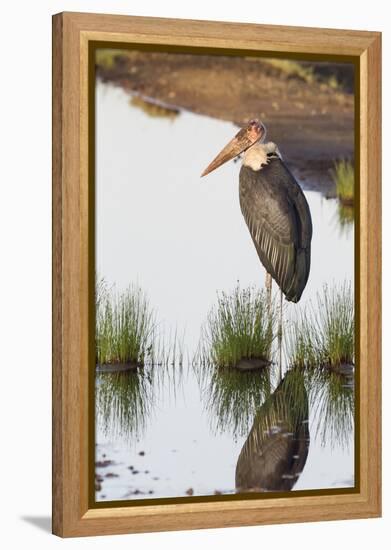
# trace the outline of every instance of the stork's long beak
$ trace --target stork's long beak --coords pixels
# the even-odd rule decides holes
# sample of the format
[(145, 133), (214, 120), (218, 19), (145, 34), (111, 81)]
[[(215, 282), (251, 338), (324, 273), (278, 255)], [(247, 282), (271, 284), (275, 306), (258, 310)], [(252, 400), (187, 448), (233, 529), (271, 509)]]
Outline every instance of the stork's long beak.
[(251, 120), (248, 125), (240, 130), (231, 141), (227, 144), (202, 173), (201, 177), (205, 176), (228, 161), (234, 158), (265, 137), (266, 131), (265, 126), (256, 120)]

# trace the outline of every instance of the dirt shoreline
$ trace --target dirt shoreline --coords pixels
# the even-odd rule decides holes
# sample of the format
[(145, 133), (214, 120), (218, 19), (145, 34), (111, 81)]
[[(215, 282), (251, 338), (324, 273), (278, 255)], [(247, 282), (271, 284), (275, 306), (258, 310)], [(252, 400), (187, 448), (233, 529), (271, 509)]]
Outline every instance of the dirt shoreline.
[(276, 142), (288, 164), (300, 178), (304, 188), (322, 191), (326, 196), (335, 196), (335, 189), (331, 174), (335, 160), (343, 158), (352, 160), (354, 148), (354, 95), (333, 81), (316, 78), (306, 78), (306, 74), (292, 74), (259, 58), (249, 58), (134, 51), (122, 52), (115, 51), (97, 59), (97, 75), (100, 80), (120, 86), (129, 92), (145, 98), (151, 98), (166, 105), (242, 125), (252, 118), (260, 118), (268, 128), (267, 139)]

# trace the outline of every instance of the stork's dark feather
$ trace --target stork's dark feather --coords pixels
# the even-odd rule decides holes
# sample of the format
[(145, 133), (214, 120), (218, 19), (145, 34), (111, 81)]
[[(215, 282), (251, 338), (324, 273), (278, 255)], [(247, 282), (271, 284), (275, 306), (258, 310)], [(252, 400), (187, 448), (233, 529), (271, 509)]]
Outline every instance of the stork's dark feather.
[(240, 172), (240, 186), (239, 193), (241, 209), (259, 257), (265, 268), (277, 283), (289, 301), (297, 302), (300, 298), (307, 282), (310, 270), (310, 251), (312, 232), (312, 224), (310, 212), (306, 199), (300, 187), (281, 159), (276, 154), (268, 157), (268, 163), (259, 170), (254, 170), (248, 166), (243, 165)]

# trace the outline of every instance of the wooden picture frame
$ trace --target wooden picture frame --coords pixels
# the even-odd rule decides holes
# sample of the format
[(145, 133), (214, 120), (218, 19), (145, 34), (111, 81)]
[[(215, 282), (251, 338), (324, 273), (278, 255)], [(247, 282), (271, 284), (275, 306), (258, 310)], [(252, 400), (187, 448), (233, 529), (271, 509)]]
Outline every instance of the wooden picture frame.
[[(254, 525), (295, 522), (378, 517), (381, 513), (381, 286), (381, 112), (381, 34), (376, 32), (303, 28), (74, 13), (62, 13), (53, 16), (53, 532), (61, 537)], [(88, 207), (91, 196), (89, 181), (92, 157), (89, 153), (89, 135), (91, 112), (88, 98), (91, 43), (125, 43), (234, 50), (305, 56), (340, 56), (355, 62), (358, 69), (357, 87), (359, 102), (356, 112), (356, 162), (359, 167), (359, 237), (356, 252), (359, 271), (359, 284), (356, 290), (359, 323), (356, 347), (359, 356), (358, 401), (358, 487), (353, 491), (337, 491), (328, 495), (301, 494), (291, 498), (283, 497), (204, 501), (200, 499), (173, 503), (115, 507), (91, 507), (89, 498), (91, 482), (91, 452), (88, 435), (93, 419), (89, 406), (91, 349), (89, 334), (91, 323), (91, 303), (94, 291), (89, 283), (94, 276), (89, 245), (94, 225)]]

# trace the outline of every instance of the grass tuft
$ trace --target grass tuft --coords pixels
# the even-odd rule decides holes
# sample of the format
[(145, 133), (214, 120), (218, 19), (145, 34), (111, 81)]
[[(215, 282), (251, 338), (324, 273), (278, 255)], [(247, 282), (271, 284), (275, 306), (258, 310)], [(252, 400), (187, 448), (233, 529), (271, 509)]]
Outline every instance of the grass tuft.
[(285, 333), (285, 339), (286, 343), (288, 364), (293, 367), (302, 368), (309, 366), (314, 366), (318, 364), (319, 358), (317, 350), (314, 344), (313, 335), (313, 329), (305, 313), (305, 312), (300, 311), (296, 319)]
[(337, 367), (343, 364), (354, 364), (354, 301), (350, 283), (345, 283), (339, 287), (334, 286), (331, 288), (325, 285), (322, 293), (317, 295), (317, 307), (301, 312), (297, 320), (293, 323), (287, 336), (287, 349), (288, 361), (290, 365), (300, 367), (313, 366), (322, 366)]
[(265, 59), (264, 61), (270, 65), (278, 69), (287, 76), (299, 78), (309, 84), (310, 84), (316, 81), (312, 66), (304, 65), (292, 60), (275, 58), (276, 59)]
[(167, 371), (180, 369), (172, 375), (180, 375), (184, 359), (184, 336), (179, 336), (177, 329), (166, 332), (166, 326), (157, 323), (155, 313), (151, 307), (146, 295), (138, 285), (131, 285), (122, 293), (115, 292), (114, 287), (109, 288), (105, 280), (97, 278), (96, 283), (95, 311), (96, 317), (96, 364), (102, 365), (131, 364), (135, 366), (165, 366)]
[(126, 55), (127, 52), (125, 50), (111, 49), (101, 48), (103, 49), (97, 49), (95, 55), (95, 61), (96, 65), (105, 69), (111, 69), (115, 66), (116, 60), (118, 57)]
[(143, 291), (138, 286), (130, 286), (127, 290), (120, 294), (108, 289), (104, 282), (100, 281), (96, 296), (96, 363), (102, 364), (133, 363), (139, 365), (144, 365), (147, 356), (153, 356), (155, 324), (155, 316)]
[(353, 363), (354, 359), (354, 304), (351, 285), (346, 283), (339, 288), (335, 288), (324, 287), (323, 296), (318, 295), (318, 314), (315, 338), (315, 345), (318, 350), (323, 363), (332, 366), (337, 366), (346, 363)]
[(354, 203), (354, 167), (350, 161), (345, 160), (341, 160), (334, 163), (333, 177), (336, 187), (337, 196), (342, 204), (346, 206), (350, 205), (351, 207)]
[(241, 359), (261, 359), (270, 362), (276, 315), (273, 301), (269, 310), (266, 292), (252, 287), (241, 289), (238, 284), (231, 294), (223, 292), (218, 296), (217, 305), (211, 309), (201, 335), (201, 362), (209, 362), (219, 367), (235, 367)]

